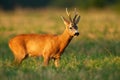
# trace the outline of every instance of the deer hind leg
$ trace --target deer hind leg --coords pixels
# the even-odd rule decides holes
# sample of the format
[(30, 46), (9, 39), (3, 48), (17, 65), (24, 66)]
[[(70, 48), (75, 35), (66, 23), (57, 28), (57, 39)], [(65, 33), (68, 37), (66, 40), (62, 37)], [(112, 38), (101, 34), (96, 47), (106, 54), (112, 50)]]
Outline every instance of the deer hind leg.
[(20, 64), (23, 60), (24, 59), (25, 59), (27, 55), (26, 52), (25, 48), (21, 45), (17, 44), (13, 44), (9, 45), (13, 53), (15, 59), (14, 60), (15, 65), (16, 64)]
[(14, 63), (16, 64), (18, 64), (22, 63), (23, 59), (27, 58), (26, 57), (25, 52), (21, 52), (23, 53), (14, 53)]

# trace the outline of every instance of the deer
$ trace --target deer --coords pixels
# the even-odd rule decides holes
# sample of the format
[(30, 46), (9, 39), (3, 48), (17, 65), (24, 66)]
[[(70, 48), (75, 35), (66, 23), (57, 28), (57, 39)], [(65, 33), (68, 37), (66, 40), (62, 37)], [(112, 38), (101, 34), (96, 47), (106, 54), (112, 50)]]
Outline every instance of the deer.
[(46, 66), (48, 65), (50, 60), (53, 59), (54, 59), (54, 63), (55, 67), (59, 67), (60, 65), (60, 60), (61, 56), (63, 53), (65, 49), (73, 38), (74, 36), (78, 36), (79, 34), (78, 27), (77, 25), (80, 19), (80, 16), (76, 10), (75, 8), (74, 12), (74, 16), (75, 17), (71, 18), (71, 14), (68, 11), (66, 7), (66, 13), (68, 17), (68, 19), (64, 18), (66, 17), (61, 16), (62, 19), (65, 25), (65, 29), (62, 33), (58, 35), (50, 34), (31, 34), (33, 33), (27, 34), (20, 34), (16, 36), (9, 40), (8, 44), (10, 48), (13, 53), (14, 57), (14, 62), (18, 64), (21, 64), (23, 60), (27, 58), (28, 57), (38, 57), (42, 56), (43, 58), (43, 65)]

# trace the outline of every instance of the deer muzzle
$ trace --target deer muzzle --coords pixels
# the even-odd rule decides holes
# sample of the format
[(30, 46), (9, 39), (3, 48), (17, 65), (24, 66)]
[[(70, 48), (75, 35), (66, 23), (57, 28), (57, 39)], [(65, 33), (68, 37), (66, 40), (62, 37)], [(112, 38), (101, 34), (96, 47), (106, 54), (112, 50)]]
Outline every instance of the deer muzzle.
[(74, 35), (77, 36), (79, 35), (79, 32), (77, 30)]

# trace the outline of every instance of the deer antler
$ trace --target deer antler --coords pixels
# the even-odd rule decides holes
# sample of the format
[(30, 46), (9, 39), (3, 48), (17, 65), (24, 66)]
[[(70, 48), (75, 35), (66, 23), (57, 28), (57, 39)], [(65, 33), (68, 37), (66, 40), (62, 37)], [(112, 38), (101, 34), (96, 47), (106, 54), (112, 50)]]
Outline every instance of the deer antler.
[(66, 7), (66, 12), (69, 18), (70, 22), (72, 22), (72, 19), (69, 12), (68, 11)]
[[(76, 9), (75, 7), (74, 13), (75, 15), (73, 19), (73, 23), (77, 24), (78, 23), (80, 19), (80, 15), (77, 14)], [(76, 18), (77, 18), (77, 19), (76, 20)]]
[(76, 9), (75, 7), (74, 13), (75, 15), (73, 19), (73, 22), (75, 22), (76, 18), (78, 15), (76, 11)]

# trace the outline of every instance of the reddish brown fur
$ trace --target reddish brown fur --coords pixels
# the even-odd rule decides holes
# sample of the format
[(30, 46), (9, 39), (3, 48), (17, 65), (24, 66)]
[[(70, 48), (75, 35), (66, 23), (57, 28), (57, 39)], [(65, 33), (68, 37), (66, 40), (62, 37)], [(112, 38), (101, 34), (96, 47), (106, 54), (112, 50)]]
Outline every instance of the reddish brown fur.
[(59, 63), (60, 57), (64, 50), (67, 46), (75, 34), (75, 32), (71, 32), (69, 31), (69, 27), (71, 24), (71, 22), (69, 22), (65, 19), (63, 17), (64, 24), (65, 22), (66, 27), (65, 31), (60, 35), (43, 34), (22, 34), (17, 36), (13, 38), (9, 41), (9, 46), (13, 53), (15, 58), (15, 62), (20, 63), (21, 63), (23, 59), (24, 59), (28, 56), (43, 56), (44, 60), (44, 65), (48, 65), (50, 59), (54, 59), (55, 61), (55, 66), (58, 67), (59, 65)]

